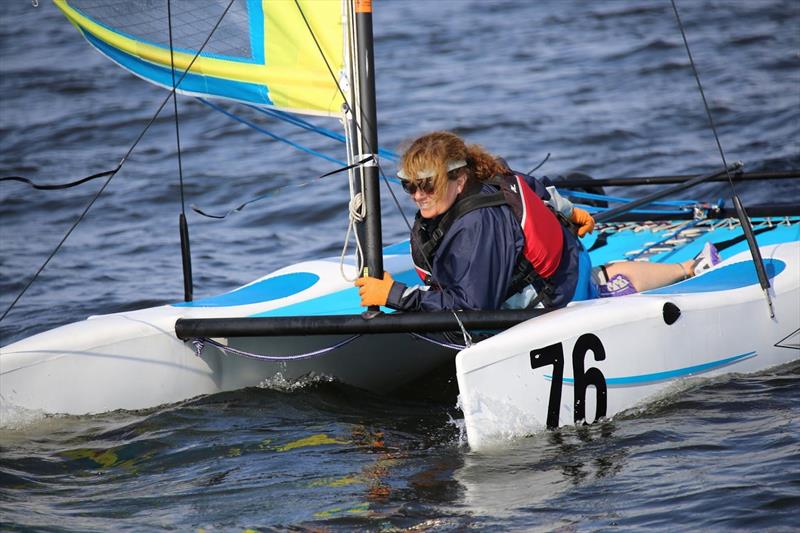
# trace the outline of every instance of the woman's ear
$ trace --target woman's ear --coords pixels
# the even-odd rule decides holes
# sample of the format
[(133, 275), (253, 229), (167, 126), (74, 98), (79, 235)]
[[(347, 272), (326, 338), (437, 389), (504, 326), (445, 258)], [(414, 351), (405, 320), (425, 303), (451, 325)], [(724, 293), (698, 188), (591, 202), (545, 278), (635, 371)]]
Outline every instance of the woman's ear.
[(465, 184), (467, 180), (467, 173), (462, 171), (457, 179), (457, 190), (459, 194), (464, 190)]

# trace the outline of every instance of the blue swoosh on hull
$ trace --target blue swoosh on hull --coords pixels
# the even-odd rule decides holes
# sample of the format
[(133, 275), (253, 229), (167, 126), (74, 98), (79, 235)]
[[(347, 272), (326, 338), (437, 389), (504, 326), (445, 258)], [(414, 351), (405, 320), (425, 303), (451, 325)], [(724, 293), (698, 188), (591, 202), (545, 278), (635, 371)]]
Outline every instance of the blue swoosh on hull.
[(291, 296), (314, 286), (320, 278), (317, 274), (305, 272), (293, 272), (276, 276), (262, 280), (221, 295), (192, 301), (173, 304), (173, 307), (223, 307), (244, 305), (267, 302)]
[[(605, 378), (606, 385), (610, 387), (620, 387), (652, 384), (673, 379), (676, 379), (706, 372), (737, 363), (744, 360), (757, 356), (756, 350), (738, 355), (711, 362), (678, 369), (647, 374), (631, 376), (615, 377)], [(567, 385), (574, 385), (574, 378), (563, 377), (563, 383)], [(552, 375), (545, 375), (546, 380), (552, 380)]]

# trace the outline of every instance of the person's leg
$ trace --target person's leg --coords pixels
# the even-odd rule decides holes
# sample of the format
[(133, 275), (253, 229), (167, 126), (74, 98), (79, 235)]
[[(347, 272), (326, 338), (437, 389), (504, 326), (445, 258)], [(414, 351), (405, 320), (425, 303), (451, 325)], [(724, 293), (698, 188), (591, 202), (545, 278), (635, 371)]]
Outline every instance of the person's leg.
[(633, 285), (637, 291), (644, 291), (657, 288), (686, 279), (694, 275), (694, 260), (690, 259), (681, 263), (656, 263), (629, 261), (609, 264), (605, 267), (609, 280), (618, 274), (625, 276)]

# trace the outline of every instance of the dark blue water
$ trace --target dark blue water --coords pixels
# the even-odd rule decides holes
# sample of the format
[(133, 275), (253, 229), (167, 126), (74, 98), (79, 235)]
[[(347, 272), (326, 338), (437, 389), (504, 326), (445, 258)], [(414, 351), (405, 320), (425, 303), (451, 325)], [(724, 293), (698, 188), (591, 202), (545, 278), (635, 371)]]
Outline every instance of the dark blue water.
[[(94, 417), (14, 418), (4, 412), (0, 436), (0, 522), (4, 530), (198, 529), (213, 530), (556, 530), (795, 530), (800, 502), (800, 367), (794, 365), (758, 375), (695, 382), (654, 404), (602, 424), (550, 432), (514, 442), (494, 453), (473, 454), (465, 445), (454, 397), (429, 400), (377, 397), (332, 383), (257, 389), (217, 395), (146, 412), (120, 412)], [(693, 173), (719, 166), (720, 159), (669, 3), (657, 1), (464, 1), (374, 2), (380, 145), (394, 149), (422, 132), (450, 128), (527, 170), (552, 153), (541, 173), (580, 171), (600, 177)], [(43, 183), (66, 181), (115, 167), (164, 98), (164, 92), (134, 78), (94, 52), (51, 4), (5, 3), (0, 18), (0, 175), (22, 175)], [(173, 117), (166, 113), (151, 129), (63, 247), (0, 326), (0, 344), (91, 315), (181, 300), (182, 288), (177, 220), (180, 206)], [(792, 0), (682, 0), (679, 5), (727, 160), (743, 160), (750, 171), (800, 168), (800, 6)], [(347, 185), (337, 177), (302, 188), (289, 188), (219, 223), (189, 213), (197, 296), (218, 294), (292, 262), (339, 253), (346, 229)], [(280, 185), (309, 181), (332, 166), (275, 142), (186, 97), (179, 102), (186, 202), (218, 213)], [(46, 193), (8, 182), (0, 183), (0, 309), (5, 310), (102, 186), (97, 181), (72, 190)], [(777, 180), (738, 186), (745, 203), (799, 202), (798, 185)], [(235, 104), (229, 108), (278, 133), (336, 157), (344, 151), (333, 142), (264, 118)], [(405, 237), (405, 226), (387, 194), (384, 204), (384, 240), (391, 243)], [(691, 194), (709, 199), (731, 196), (724, 184), (709, 184)]]

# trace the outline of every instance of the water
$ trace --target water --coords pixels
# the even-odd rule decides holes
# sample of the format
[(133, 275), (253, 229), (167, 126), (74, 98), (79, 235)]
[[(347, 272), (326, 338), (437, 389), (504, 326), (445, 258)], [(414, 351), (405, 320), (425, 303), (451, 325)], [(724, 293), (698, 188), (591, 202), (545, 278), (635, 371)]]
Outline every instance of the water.
[[(793, 530), (800, 501), (800, 366), (796, 364), (758, 375), (695, 382), (656, 403), (601, 424), (539, 434), (478, 455), (466, 447), (454, 397), (427, 400), (379, 397), (324, 381), (292, 387), (278, 386), (223, 394), (144, 412), (117, 412), (95, 417), (47, 417), (4, 411), (0, 433), (0, 520), (4, 529), (351, 530), (567, 529)], [(703, 172), (720, 163), (669, 2), (464, 1), (375, 2), (376, 57), (381, 145), (393, 149), (426, 130), (450, 128), (527, 170), (551, 153), (542, 173), (580, 171), (602, 177)], [(115, 167), (164, 97), (164, 92), (128, 75), (91, 50), (51, 4), (18, 1), (4, 6), (0, 34), (0, 172), (49, 183), (69, 180)], [(181, 300), (182, 288), (177, 219), (180, 209), (173, 119), (167, 114), (158, 121), (48, 267), (0, 325), (2, 344), (87, 316)], [(698, 1), (678, 3), (728, 160), (742, 159), (750, 171), (800, 168), (800, 7), (793, 1)], [(346, 230), (346, 184), (333, 178), (256, 203), (221, 223), (189, 214), (197, 296), (221, 293), (295, 261), (338, 253)], [(181, 134), (187, 202), (218, 213), (291, 180), (307, 181), (331, 166), (278, 144), (189, 99), (181, 99)], [(4, 181), (0, 186), (0, 308), (5, 310), (99, 189), (99, 182), (60, 192), (41, 192)], [(778, 181), (737, 187), (747, 204), (799, 201), (797, 185)], [(236, 111), (291, 139), (338, 157), (343, 151), (330, 141), (261, 118), (236, 105)], [(405, 225), (387, 195), (384, 205), (384, 241), (404, 239)], [(730, 196), (723, 184), (710, 184), (692, 194), (713, 198)]]

